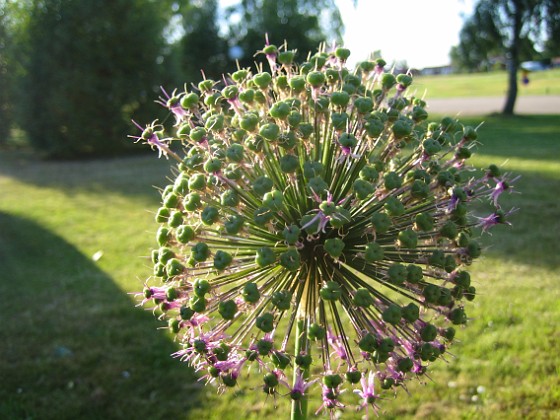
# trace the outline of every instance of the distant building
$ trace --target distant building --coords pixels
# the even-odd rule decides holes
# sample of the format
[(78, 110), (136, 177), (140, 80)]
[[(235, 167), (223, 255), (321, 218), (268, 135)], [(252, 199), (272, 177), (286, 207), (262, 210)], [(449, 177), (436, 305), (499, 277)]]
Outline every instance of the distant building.
[(444, 65), (446, 66), (427, 67), (420, 70), (420, 74), (423, 75), (444, 75), (453, 74), (454, 72), (454, 68), (450, 65)]

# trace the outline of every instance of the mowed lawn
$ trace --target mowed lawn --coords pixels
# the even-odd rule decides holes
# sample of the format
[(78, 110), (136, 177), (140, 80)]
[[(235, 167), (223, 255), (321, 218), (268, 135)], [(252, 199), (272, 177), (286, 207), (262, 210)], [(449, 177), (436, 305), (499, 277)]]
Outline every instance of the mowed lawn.
[[(0, 320), (0, 419), (237, 419), (288, 418), (289, 406), (284, 398), (266, 398), (260, 388), (260, 374), (248, 383), (251, 388), (218, 395), (213, 387), (203, 388), (186, 365), (168, 356), (178, 348), (150, 311), (139, 308), (131, 292), (140, 291), (151, 270), (147, 257), (153, 244), (156, 227), (152, 216), (160, 201), (156, 188), (167, 185), (168, 163), (151, 155), (117, 159), (76, 162), (47, 162), (21, 151), (1, 151), (0, 156)], [(468, 327), (457, 332), (457, 341), (445, 359), (434, 364), (427, 384), (409, 383), (410, 395), (401, 389), (396, 397), (381, 401), (380, 418), (439, 418), (542, 419), (555, 418), (560, 410), (560, 257), (558, 239), (560, 228), (560, 116), (527, 116), (514, 118), (484, 117), (462, 120), (474, 126), (485, 120), (479, 131), (481, 144), (471, 163), (482, 168), (493, 162), (520, 176), (512, 192), (501, 197), (504, 208), (520, 208), (511, 216), (512, 228), (499, 226), (484, 237), (485, 253), (471, 268), (478, 295), (468, 311), (471, 318)], [(347, 410), (342, 418), (358, 419), (364, 414)], [(476, 215), (485, 216), (489, 209), (481, 204)], [(311, 409), (320, 405), (318, 400), (311, 401)]]
[[(417, 96), (423, 96), (425, 92), (427, 98), (485, 97), (504, 97), (508, 88), (508, 75), (505, 70), (486, 73), (460, 74), (424, 76), (417, 76), (411, 88), (415, 91)], [(532, 72), (528, 75), (529, 83), (525, 85), (521, 83), (521, 73), (518, 74), (518, 92), (519, 96), (529, 95), (533, 96), (552, 95), (560, 95), (560, 69), (552, 69), (544, 71)]]

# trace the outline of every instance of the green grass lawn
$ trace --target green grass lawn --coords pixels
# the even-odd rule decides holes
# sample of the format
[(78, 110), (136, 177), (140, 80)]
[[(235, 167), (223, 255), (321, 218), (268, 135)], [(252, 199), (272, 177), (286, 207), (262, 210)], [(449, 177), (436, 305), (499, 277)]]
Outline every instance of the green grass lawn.
[[(0, 419), (116, 419), (149, 418), (205, 419), (286, 418), (290, 409), (284, 400), (266, 399), (255, 380), (252, 388), (217, 396), (215, 388), (202, 388), (186, 365), (169, 356), (177, 347), (152, 314), (138, 307), (131, 292), (139, 291), (151, 270), (145, 257), (152, 247), (155, 228), (152, 211), (157, 208), (159, 195), (153, 186), (165, 186), (169, 163), (152, 155), (120, 159), (77, 162), (44, 162), (23, 151), (0, 152), (0, 293), (3, 298), (0, 307)], [(512, 193), (502, 198), (503, 206), (521, 208), (511, 218), (513, 228), (498, 227), (484, 238), (488, 249), (472, 270), (479, 295), (468, 312), (472, 318), (467, 328), (458, 332), (458, 340), (445, 361), (435, 362), (427, 385), (409, 383), (410, 396), (402, 390), (395, 399), (383, 400), (381, 418), (508, 418), (554, 418), (560, 407), (560, 255), (557, 244), (560, 221), (560, 116), (526, 116), (513, 118), (489, 117), (479, 131), (481, 144), (472, 163), (482, 167), (494, 162), (521, 176)], [(342, 418), (361, 418), (362, 413), (347, 411)], [(464, 121), (476, 126), (483, 118), (471, 118)], [(104, 254), (97, 262), (91, 258), (99, 250)]]
[[(507, 79), (507, 73), (503, 70), (489, 73), (460, 74), (429, 76), (419, 76), (415, 78), (411, 89), (416, 89), (417, 96), (421, 96), (426, 92), (427, 99), (434, 98), (439, 98), (497, 96), (505, 96), (507, 91), (508, 84)], [(518, 84), (519, 95), (560, 95), (560, 69), (550, 70), (530, 73), (529, 76), (530, 81), (528, 85)]]

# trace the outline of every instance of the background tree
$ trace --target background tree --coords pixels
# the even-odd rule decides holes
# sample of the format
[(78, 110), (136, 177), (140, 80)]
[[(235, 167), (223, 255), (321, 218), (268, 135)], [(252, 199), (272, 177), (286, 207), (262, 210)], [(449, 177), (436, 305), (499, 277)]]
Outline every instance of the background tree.
[(340, 14), (334, 0), (242, 0), (239, 4), (229, 9), (229, 16), (230, 22), (236, 21), (230, 24), (230, 47), (237, 46), (242, 48), (243, 55), (239, 60), (242, 67), (251, 66), (254, 62), (253, 52), (262, 49), (264, 42), (264, 35), (268, 34), (269, 41), (278, 46), (282, 45), (286, 40), (290, 49), (297, 49), (300, 61), (305, 58), (309, 52), (315, 52), (319, 44), (324, 41), (339, 42), (342, 36), (343, 26)]
[[(508, 78), (508, 91), (506, 100), (503, 110), (503, 114), (513, 114), (517, 95), (517, 72), (521, 61), (525, 59), (534, 59), (537, 47), (544, 49), (549, 41), (560, 39), (560, 0), (479, 0), (475, 8), (473, 15), (466, 20), (460, 34), (460, 44), (451, 51), (452, 60), (461, 67), (472, 70), (488, 67), (492, 55), (502, 54), (507, 58)], [(558, 42), (552, 42), (553, 46)]]
[(154, 92), (166, 71), (164, 52), (165, 40), (163, 35), (170, 16), (170, 3), (151, 0), (23, 0), (19, 2), (20, 15), (16, 40), (22, 72), (18, 85), (18, 122), (27, 133), (31, 144), (50, 157), (65, 158), (81, 156), (106, 155), (122, 152), (130, 145), (125, 136), (130, 132), (130, 117), (142, 119), (147, 103), (153, 103)]
[(228, 69), (228, 59), (227, 55), (228, 49), (227, 42), (220, 36), (219, 29), (218, 0), (200, 0), (192, 1), (181, 9), (181, 23), (183, 35), (176, 44), (181, 70), (181, 77), (185, 80), (194, 82), (201, 79), (201, 69), (204, 73), (208, 78), (219, 79)]

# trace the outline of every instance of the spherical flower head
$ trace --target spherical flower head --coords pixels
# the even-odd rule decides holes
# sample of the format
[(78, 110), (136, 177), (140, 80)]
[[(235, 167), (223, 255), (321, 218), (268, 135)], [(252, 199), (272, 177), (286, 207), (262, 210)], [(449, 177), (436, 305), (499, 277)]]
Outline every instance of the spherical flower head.
[[(512, 181), (494, 166), (477, 177), (467, 163), (472, 145), (479, 133), (450, 118), (427, 122), (426, 102), (406, 96), (414, 77), (407, 75), (395, 76), (384, 71), (385, 61), (363, 63), (352, 73), (343, 66), (350, 52), (342, 47), (330, 52), (322, 48), (302, 65), (293, 64), (293, 54), (283, 54), (268, 42), (263, 51), (271, 69), (241, 69), (225, 77), (223, 83), (205, 79), (193, 91), (174, 92), (160, 102), (176, 117), (174, 126), (151, 123), (138, 138), (177, 162), (174, 182), (162, 189), (162, 205), (156, 213), (157, 247), (152, 254), (153, 274), (141, 295), (142, 304), (154, 306), (183, 347), (177, 354), (222, 390), (243, 386), (244, 372), (264, 374), (262, 389), (266, 395), (283, 395), (299, 404), (315, 391), (323, 398), (319, 411), (344, 409), (339, 397), (347, 389), (355, 389), (361, 408), (377, 410), (384, 394), (392, 394), (409, 379), (423, 376), (452, 343), (456, 326), (468, 323), (467, 304), (476, 294), (466, 269), (483, 251), (476, 239), (477, 225), (486, 230), (497, 223), (506, 224), (510, 212), (499, 209), (499, 195), (510, 188)], [(470, 215), (472, 203), (486, 197), (496, 209), (490, 216), (478, 219)], [(183, 155), (170, 151), (170, 141), (183, 147)]]

